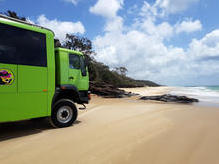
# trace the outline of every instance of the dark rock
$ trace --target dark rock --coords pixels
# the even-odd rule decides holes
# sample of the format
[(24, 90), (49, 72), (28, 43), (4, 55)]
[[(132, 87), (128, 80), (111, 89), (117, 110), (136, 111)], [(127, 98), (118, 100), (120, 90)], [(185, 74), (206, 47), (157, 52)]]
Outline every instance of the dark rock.
[(125, 91), (118, 88), (112, 85), (102, 82), (97, 82), (91, 81), (90, 84), (90, 89), (91, 93), (104, 97), (109, 98), (122, 98), (129, 97), (137, 95), (136, 94), (129, 92), (125, 92)]
[(171, 102), (184, 103), (188, 103), (199, 102), (199, 100), (197, 99), (191, 98), (184, 96), (178, 96), (174, 95), (166, 94), (165, 95), (153, 96), (144, 96), (139, 99), (144, 100), (153, 100), (158, 101)]

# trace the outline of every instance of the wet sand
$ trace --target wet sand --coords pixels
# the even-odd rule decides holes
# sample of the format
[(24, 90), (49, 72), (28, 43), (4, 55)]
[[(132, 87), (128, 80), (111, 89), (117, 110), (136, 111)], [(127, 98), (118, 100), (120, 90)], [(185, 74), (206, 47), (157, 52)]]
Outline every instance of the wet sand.
[[(158, 103), (154, 102), (137, 100), (137, 97), (118, 99), (107, 99), (94, 96), (91, 102), (88, 106), (88, 110), (79, 113), (78, 121), (71, 127), (62, 129), (51, 129), (45, 124), (41, 123), (33, 124), (29, 122), (21, 123), (15, 123), (0, 127), (0, 164), (52, 164), (92, 163), (97, 164), (114, 163), (118, 164), (127, 163), (134, 164), (132, 163), (165, 164), (204, 164), (208, 163), (215, 164), (219, 164), (219, 127), (219, 108), (195, 106), (196, 105), (189, 105)], [(157, 94), (167, 92), (168, 88), (151, 89)], [(139, 88), (135, 91), (145, 92), (145, 88)]]

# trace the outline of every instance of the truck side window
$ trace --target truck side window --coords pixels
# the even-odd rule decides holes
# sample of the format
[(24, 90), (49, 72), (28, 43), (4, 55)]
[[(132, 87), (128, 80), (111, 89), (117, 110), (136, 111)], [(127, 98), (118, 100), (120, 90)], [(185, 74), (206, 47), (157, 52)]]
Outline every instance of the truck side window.
[(0, 23), (0, 63), (13, 64), (26, 65), (37, 66), (41, 66), (45, 67), (47, 66), (46, 35), (42, 33), (32, 31)]
[(69, 67), (73, 69), (80, 69), (80, 59), (78, 55), (73, 54), (69, 54)]

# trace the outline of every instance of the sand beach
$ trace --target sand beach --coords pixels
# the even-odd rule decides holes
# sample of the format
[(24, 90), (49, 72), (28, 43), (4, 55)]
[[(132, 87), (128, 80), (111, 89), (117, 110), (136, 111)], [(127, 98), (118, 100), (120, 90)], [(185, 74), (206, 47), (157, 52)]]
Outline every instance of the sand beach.
[[(189, 104), (180, 104), (138, 100), (138, 96), (119, 99), (103, 98), (93, 95), (90, 103), (87, 107), (87, 111), (80, 111), (78, 119), (74, 125), (68, 128), (60, 129), (54, 129), (50, 128), (44, 123), (38, 123), (34, 125), (28, 121), (24, 123), (11, 123), (0, 126), (0, 164), (60, 164), (87, 163), (100, 164), (109, 163), (116, 164), (131, 163), (140, 164), (144, 163), (153, 164), (204, 164), (208, 163), (215, 164), (219, 163), (219, 158), (218, 154), (219, 150), (219, 127), (219, 107), (211, 107)], [(167, 87), (147, 88), (133, 88), (124, 90), (146, 95), (154, 95), (167, 93), (172, 89)]]

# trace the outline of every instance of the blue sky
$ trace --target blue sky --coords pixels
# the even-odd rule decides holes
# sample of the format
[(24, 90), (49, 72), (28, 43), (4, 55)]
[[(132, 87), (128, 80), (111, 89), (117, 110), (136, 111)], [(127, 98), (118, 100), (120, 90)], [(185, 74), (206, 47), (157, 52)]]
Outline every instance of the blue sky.
[(137, 79), (148, 79), (162, 84), (171, 85), (219, 85), (219, 21), (217, 20), (219, 1), (215, 0), (209, 1), (205, 0), (112, 0), (39, 0), (35, 1), (25, 0), (16, 1), (8, 0), (0, 0), (1, 13), (9, 10), (16, 11), (19, 15), (24, 16), (34, 23), (50, 28), (56, 33), (56, 37), (63, 41), (66, 33), (72, 33), (90, 38), (93, 42), (94, 48), (97, 53), (96, 60), (103, 62), (111, 67), (124, 66), (128, 68), (128, 75)]

